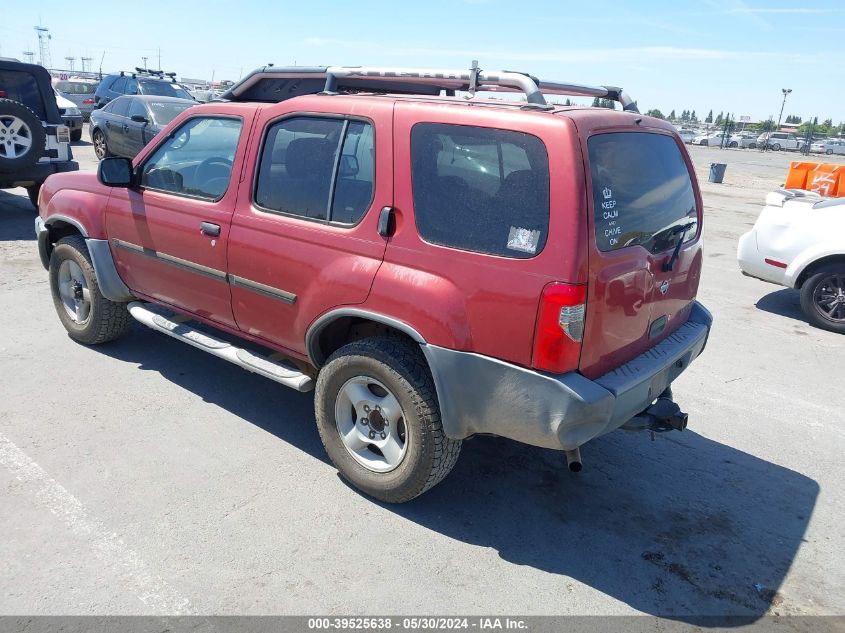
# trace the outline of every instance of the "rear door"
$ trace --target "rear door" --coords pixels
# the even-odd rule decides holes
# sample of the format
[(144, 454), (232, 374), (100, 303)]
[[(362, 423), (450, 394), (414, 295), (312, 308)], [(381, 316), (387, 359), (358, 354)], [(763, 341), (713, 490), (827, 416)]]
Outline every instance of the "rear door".
[(589, 242), (590, 264), (586, 325), (580, 369), (587, 377), (597, 377), (640, 354), (660, 341), (686, 321), (699, 284), (702, 260), (700, 240), (701, 201), (690, 160), (682, 144), (666, 131), (615, 128), (611, 131), (593, 133), (586, 140), (585, 154), (588, 159), (589, 201), (592, 228)]
[(364, 302), (384, 255), (386, 240), (377, 232), (379, 209), (393, 205), (392, 102), (358, 102), (355, 97), (318, 98), (290, 100), (262, 111), (254, 131), (251, 154), (237, 203), (229, 241), (228, 262), (234, 316), (241, 330), (305, 358), (305, 331), (316, 318), (333, 307)]

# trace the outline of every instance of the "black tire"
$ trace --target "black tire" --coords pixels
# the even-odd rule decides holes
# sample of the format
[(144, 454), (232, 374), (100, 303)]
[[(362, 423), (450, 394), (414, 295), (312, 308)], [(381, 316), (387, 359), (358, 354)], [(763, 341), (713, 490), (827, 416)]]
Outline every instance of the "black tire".
[[(829, 312), (819, 304), (824, 296), (835, 296), (840, 291), (845, 293), (845, 263), (840, 263), (822, 266), (809, 277), (801, 287), (800, 298), (801, 308), (811, 325), (823, 329), (838, 333), (845, 334), (845, 300), (838, 303), (826, 302), (826, 306), (833, 306), (833, 314)], [(828, 292), (824, 292), (827, 287)]]
[(779, 151), (781, 150), (781, 146), (779, 143), (775, 143), (770, 146), (770, 148), (774, 151)]
[(825, 151), (826, 156), (827, 155), (831, 155), (833, 154), (833, 150), (829, 149)]
[[(9, 99), (1, 98), (0, 103), (0, 162), (0, 172), (11, 172), (34, 165), (44, 153), (46, 140), (46, 134), (40, 120), (36, 114), (22, 103)], [(29, 143), (28, 148), (14, 142), (17, 138)], [(19, 125), (13, 130), (7, 129), (13, 122)]]
[(82, 135), (82, 129), (77, 129), (79, 130), (74, 130), (70, 132), (70, 138), (71, 142), (77, 142), (81, 141)]
[(756, 149), (757, 148), (757, 144), (752, 142), (748, 146), (748, 148), (752, 149)]
[[(72, 339), (81, 343), (91, 345), (112, 341), (128, 331), (130, 324), (130, 316), (125, 303), (112, 302), (104, 297), (100, 292), (96, 276), (84, 238), (78, 235), (74, 235), (60, 239), (53, 249), (50, 257), (49, 276), (52, 296), (59, 318)], [(62, 263), (68, 260), (75, 263), (81, 270), (89, 294), (87, 318), (80, 323), (70, 316), (65, 306), (59, 287), (59, 274)]]
[(38, 209), (38, 198), (41, 187), (41, 183), (33, 185), (26, 188), (29, 199), (37, 211)]
[[(322, 442), (332, 462), (347, 481), (367, 494), (388, 503), (401, 503), (411, 500), (440, 482), (454, 468), (462, 442), (446, 438), (440, 417), (439, 406), (431, 373), (418, 345), (396, 337), (378, 336), (351, 342), (335, 352), (320, 371), (315, 392), (315, 408), (317, 425)], [(340, 435), (335, 409), (342, 388), (349, 381), (359, 377), (371, 378), (385, 386), (400, 404), (407, 445), (403, 458), (395, 468), (387, 472), (375, 472), (361, 464), (346, 447)]]
[(109, 149), (104, 133), (99, 129), (95, 129), (92, 133), (92, 141), (95, 154), (98, 160), (102, 160), (113, 155)]
[(738, 147), (738, 143), (734, 141), (735, 142), (730, 142), (728, 146), (730, 148), (734, 148)]
[(702, 140), (700, 143), (701, 146), (709, 146), (709, 141), (706, 140)]

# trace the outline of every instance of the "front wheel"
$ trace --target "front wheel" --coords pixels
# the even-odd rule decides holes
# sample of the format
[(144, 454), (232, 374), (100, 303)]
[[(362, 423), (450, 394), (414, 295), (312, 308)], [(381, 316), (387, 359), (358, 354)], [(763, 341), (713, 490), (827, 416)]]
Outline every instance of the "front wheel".
[(700, 143), (701, 146), (708, 146), (709, 144), (710, 143), (706, 140), (702, 140)]
[(833, 150), (831, 149), (827, 149), (825, 152), (826, 155), (831, 155), (833, 154)]
[(394, 337), (379, 336), (354, 341), (344, 346), (332, 355), (318, 376), (315, 395), (316, 420), (321, 439), (330, 458), (345, 479), (364, 492), (385, 502), (400, 503), (414, 498), (440, 482), (451, 470), (459, 455), (461, 442), (446, 437), (440, 417), (439, 406), (431, 374), (418, 345)]
[(845, 334), (845, 264), (833, 264), (822, 268), (802, 284), (800, 299), (802, 310), (811, 324), (817, 327), (838, 333)]
[(36, 209), (38, 209), (38, 198), (41, 188), (41, 184), (35, 184), (37, 185), (32, 185), (26, 188), (29, 200)]
[(101, 294), (96, 275), (84, 237), (75, 235), (59, 239), (50, 255), (49, 277), (54, 306), (63, 325), (72, 339), (85, 344), (98, 344), (116, 339), (129, 329), (130, 317), (125, 304), (110, 301)]
[(738, 143), (734, 141), (735, 142), (730, 142), (728, 146), (730, 148), (734, 148), (738, 147)]
[(770, 146), (773, 151), (780, 151), (781, 147), (782, 146), (778, 143), (775, 143)]

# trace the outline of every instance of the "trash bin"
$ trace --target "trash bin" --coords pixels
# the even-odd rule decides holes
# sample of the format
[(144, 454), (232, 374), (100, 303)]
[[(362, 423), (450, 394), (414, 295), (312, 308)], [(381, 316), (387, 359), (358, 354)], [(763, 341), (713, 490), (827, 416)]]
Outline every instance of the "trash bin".
[(709, 181), (715, 183), (722, 183), (725, 173), (727, 165), (722, 163), (711, 163), (710, 168)]

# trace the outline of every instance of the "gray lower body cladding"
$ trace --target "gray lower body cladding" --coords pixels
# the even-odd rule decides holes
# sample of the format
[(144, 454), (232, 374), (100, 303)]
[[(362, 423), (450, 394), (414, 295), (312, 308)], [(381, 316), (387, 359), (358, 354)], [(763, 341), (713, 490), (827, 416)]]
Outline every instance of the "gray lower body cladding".
[(460, 439), (482, 433), (498, 435), (536, 446), (571, 451), (592, 439), (616, 429), (649, 406), (682, 373), (704, 348), (713, 318), (704, 307), (695, 301), (689, 320), (669, 337), (646, 352), (596, 380), (591, 380), (575, 372), (562, 375), (547, 374), (476, 354), (452, 350), (430, 345), (422, 346), (431, 367), (439, 397), (444, 428), (449, 437)]

